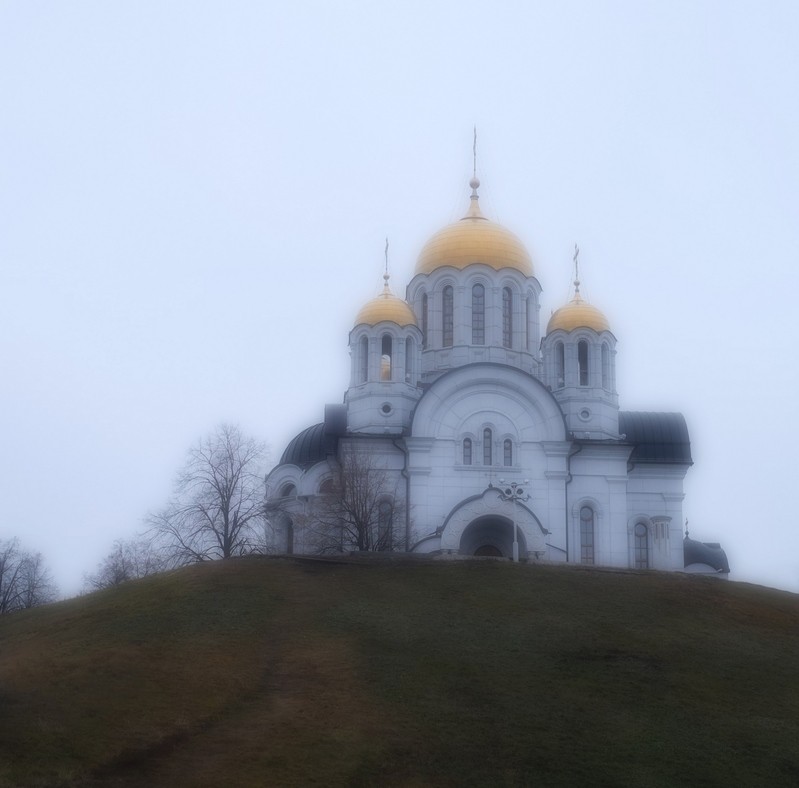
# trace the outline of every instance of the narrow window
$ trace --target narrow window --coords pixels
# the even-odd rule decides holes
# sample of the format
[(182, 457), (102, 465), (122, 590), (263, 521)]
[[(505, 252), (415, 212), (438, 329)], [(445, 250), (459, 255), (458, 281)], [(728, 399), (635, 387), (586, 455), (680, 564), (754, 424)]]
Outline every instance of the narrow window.
[(413, 341), (410, 337), (406, 339), (405, 356), (405, 381), (410, 384), (414, 384), (414, 376), (415, 372), (414, 367), (414, 348)]
[(565, 385), (565, 353), (564, 344), (561, 342), (557, 342), (555, 346), (555, 380), (556, 388), (563, 388)]
[(470, 438), (463, 439), (463, 465), (472, 465), (472, 442)]
[(610, 375), (610, 353), (608, 344), (606, 342), (602, 344), (601, 356), (602, 362), (602, 385), (605, 390), (609, 391), (611, 390)]
[(485, 287), (481, 284), (475, 284), (472, 289), (472, 344), (481, 345), (485, 343)]
[(649, 567), (648, 544), (648, 534), (646, 525), (639, 523), (634, 526), (634, 565), (636, 569), (645, 569)]
[(512, 441), (509, 439), (505, 439), (503, 446), (503, 462), (504, 466), (512, 466), (513, 462), (513, 456)]
[(508, 348), (512, 347), (512, 290), (508, 287), (504, 287), (502, 293), (503, 334), (503, 346)]
[(392, 381), (392, 338), (388, 335), (384, 335), (382, 338), (380, 381)]
[(422, 319), (423, 348), (427, 348), (428, 344), (428, 296), (425, 292), (422, 296)]
[(532, 302), (532, 296), (528, 296), (526, 300), (526, 347), (529, 352), (531, 343), (531, 334), (530, 330), (531, 326)]
[(483, 432), (483, 464), (487, 466), (492, 466), (492, 433), (491, 429), (487, 428)]
[(379, 502), (378, 513), (378, 540), (377, 549), (383, 551), (387, 551), (392, 549), (392, 533), (393, 507), (391, 501), (386, 500)]
[(585, 506), (580, 509), (580, 534), (581, 556), (581, 562), (585, 564), (594, 564), (594, 512), (592, 508)]
[(588, 343), (584, 340), (580, 340), (578, 343), (578, 377), (580, 386), (589, 386), (589, 372)]
[(366, 382), (368, 378), (368, 355), (369, 357), (368, 339), (364, 335), (360, 342), (360, 382)]
[(442, 300), (442, 328), (443, 338), (442, 345), (450, 348), (453, 344), (453, 314), (454, 310), (453, 293), (453, 287), (447, 286), (443, 289)]

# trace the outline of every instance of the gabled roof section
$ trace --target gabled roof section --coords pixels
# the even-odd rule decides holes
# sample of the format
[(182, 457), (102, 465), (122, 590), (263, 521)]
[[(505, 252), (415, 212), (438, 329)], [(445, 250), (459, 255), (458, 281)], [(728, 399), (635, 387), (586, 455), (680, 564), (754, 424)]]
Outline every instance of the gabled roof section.
[(319, 423), (304, 430), (291, 440), (281, 458), (279, 465), (292, 464), (304, 469), (308, 468), (325, 459), (336, 452), (337, 440), (335, 436), (325, 433), (325, 423)]
[(619, 412), (619, 432), (626, 436), (626, 441), (635, 446), (629, 460), (633, 463), (668, 463), (693, 464), (687, 425), (681, 413), (633, 412), (623, 412)]

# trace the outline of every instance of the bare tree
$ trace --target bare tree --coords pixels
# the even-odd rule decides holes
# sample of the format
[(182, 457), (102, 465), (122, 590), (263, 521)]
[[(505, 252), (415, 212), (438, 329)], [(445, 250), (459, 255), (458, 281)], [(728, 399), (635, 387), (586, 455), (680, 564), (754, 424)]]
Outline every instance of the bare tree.
[(405, 509), (385, 468), (379, 465), (372, 454), (357, 452), (350, 449), (342, 451), (332, 479), (325, 485), (322, 493), (311, 503), (304, 519), (311, 543), (315, 545), (318, 552), (335, 552), (353, 550), (364, 552), (390, 551), (404, 547), (404, 529), (401, 525)]
[(17, 538), (0, 542), (0, 613), (31, 607), (54, 601), (57, 597), (57, 590), (47, 569), (41, 553), (30, 553), (20, 548)]
[(48, 603), (56, 600), (58, 596), (58, 591), (41, 553), (28, 553), (23, 563), (22, 574), (21, 607), (28, 608)]
[(147, 576), (171, 568), (171, 564), (153, 542), (145, 537), (140, 536), (129, 540), (116, 540), (111, 551), (98, 566), (96, 572), (84, 574), (84, 582), (87, 589), (100, 589), (116, 586), (127, 581)]
[(164, 551), (165, 558), (176, 563), (183, 563), (220, 558), (226, 558), (251, 552), (258, 547), (260, 533), (258, 528), (263, 512), (262, 474), (266, 451), (264, 444), (242, 435), (238, 427), (223, 424), (189, 451), (186, 464), (177, 479), (173, 498), (162, 511), (149, 516), (150, 534)]

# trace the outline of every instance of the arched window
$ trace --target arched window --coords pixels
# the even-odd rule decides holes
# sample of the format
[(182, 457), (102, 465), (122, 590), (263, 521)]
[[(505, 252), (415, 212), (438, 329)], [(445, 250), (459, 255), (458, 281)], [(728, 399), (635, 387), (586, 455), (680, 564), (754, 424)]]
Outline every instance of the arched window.
[(423, 348), (428, 347), (428, 296), (425, 292), (422, 296), (422, 313), (421, 317), (423, 341)]
[(360, 382), (366, 382), (368, 379), (368, 358), (369, 354), (368, 339), (365, 335), (360, 342)]
[(463, 440), (463, 465), (472, 465), (472, 441), (469, 437)]
[(557, 342), (555, 346), (555, 382), (556, 388), (563, 388), (565, 385), (565, 350), (563, 342)]
[(319, 491), (319, 495), (329, 495), (333, 493), (335, 488), (334, 484), (333, 479), (327, 478), (320, 484)]
[(502, 305), (503, 327), (503, 346), (508, 348), (512, 347), (512, 332), (513, 328), (512, 321), (512, 292), (510, 287), (504, 287), (502, 293)]
[(414, 367), (414, 344), (412, 339), (408, 337), (405, 344), (405, 381), (413, 385), (415, 372)]
[(584, 340), (580, 340), (578, 343), (578, 378), (580, 386), (589, 386), (589, 352), (588, 342)]
[(513, 452), (512, 443), (511, 439), (505, 439), (503, 446), (503, 466), (512, 466), (513, 462)]
[(443, 289), (442, 298), (442, 345), (450, 348), (453, 344), (454, 299), (452, 286), (447, 286)]
[(594, 564), (594, 513), (593, 509), (587, 506), (583, 506), (580, 511), (580, 532), (581, 562), (585, 564)]
[(392, 381), (392, 369), (393, 365), (392, 360), (392, 339), (388, 334), (382, 336), (380, 381)]
[(649, 567), (648, 534), (648, 530), (646, 525), (642, 523), (637, 523), (634, 528), (634, 565), (636, 569), (645, 569)]
[(280, 491), (279, 496), (282, 498), (295, 497), (297, 493), (296, 487), (293, 483), (289, 482), (284, 484)]
[(387, 551), (392, 549), (392, 531), (393, 509), (391, 501), (387, 500), (382, 500), (378, 506), (378, 541), (376, 546), (378, 550)]
[(481, 284), (475, 284), (472, 288), (472, 344), (481, 345), (485, 343), (485, 287)]
[(602, 371), (602, 385), (604, 389), (610, 391), (612, 387), (611, 385), (610, 366), (610, 351), (607, 342), (603, 342), (601, 351)]
[(492, 432), (490, 428), (485, 428), (483, 432), (483, 464), (487, 466), (492, 466)]

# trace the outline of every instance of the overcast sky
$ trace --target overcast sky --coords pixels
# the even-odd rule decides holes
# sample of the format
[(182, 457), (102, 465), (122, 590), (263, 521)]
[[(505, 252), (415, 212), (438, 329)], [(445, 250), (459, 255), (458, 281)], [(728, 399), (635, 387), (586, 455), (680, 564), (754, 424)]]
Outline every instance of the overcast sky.
[(606, 313), (618, 340), (618, 384), (622, 409), (681, 410), (688, 420), (695, 464), (687, 476), (684, 511), (695, 539), (723, 542), (736, 579), (799, 591), (797, 343), (797, 250), (799, 246), (799, 3), (771, 1), (401, 2), (41, 2), (0, 2), (0, 413), (2, 426), (0, 538), (19, 536), (26, 548), (43, 551), (64, 593), (74, 593), (116, 539), (134, 535), (147, 512), (164, 504), (188, 446), (224, 419), (269, 442), (275, 462), (294, 433), (322, 419), (325, 402), (341, 402), (349, 378), (348, 333), (360, 305), (380, 291), (385, 237), (390, 237), (391, 285), (402, 295), (425, 238), (466, 211), (472, 162), (472, 125), (478, 124), (482, 210), (517, 233), (531, 251), (543, 289), (543, 320), (568, 298), (573, 244), (581, 245), (583, 294)]

